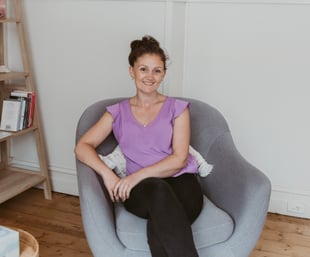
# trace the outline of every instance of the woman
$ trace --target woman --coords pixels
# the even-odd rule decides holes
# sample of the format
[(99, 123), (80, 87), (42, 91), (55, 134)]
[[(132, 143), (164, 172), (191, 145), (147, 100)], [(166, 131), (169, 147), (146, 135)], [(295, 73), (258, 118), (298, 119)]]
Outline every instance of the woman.
[[(198, 256), (193, 240), (191, 225), (201, 211), (203, 199), (202, 192), (195, 175), (197, 171), (197, 163), (189, 152), (190, 130), (189, 103), (159, 94), (158, 89), (166, 74), (166, 65), (167, 57), (157, 41), (148, 35), (139, 40), (134, 40), (131, 44), (131, 52), (129, 56), (129, 72), (136, 85), (136, 95), (119, 103), (107, 107), (107, 110), (96, 124), (82, 136), (75, 149), (77, 158), (92, 168), (102, 177), (105, 186), (113, 202), (122, 201), (128, 211), (140, 217), (148, 219), (147, 226), (148, 243), (153, 257), (194, 257)], [(120, 178), (100, 160), (95, 150), (98, 145), (102, 143), (112, 130), (126, 159), (126, 177)]]

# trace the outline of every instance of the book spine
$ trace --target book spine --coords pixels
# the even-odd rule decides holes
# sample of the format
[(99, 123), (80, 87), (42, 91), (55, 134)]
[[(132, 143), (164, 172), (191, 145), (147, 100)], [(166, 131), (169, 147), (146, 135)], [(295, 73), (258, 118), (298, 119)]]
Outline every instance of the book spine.
[(22, 98), (20, 99), (21, 103), (20, 116), (19, 120), (18, 129), (21, 130), (23, 129), (23, 127), (25, 116), (26, 103), (26, 99)]
[(35, 92), (31, 92), (30, 94), (29, 92), (29, 107), (28, 122), (27, 126), (28, 128), (32, 126), (33, 124), (34, 117), (35, 105), (36, 96)]
[(29, 113), (30, 103), (30, 99), (28, 95), (28, 97), (24, 99), (26, 100), (25, 106), (24, 117), (25, 117), (23, 121), (23, 129), (27, 128), (28, 127)]

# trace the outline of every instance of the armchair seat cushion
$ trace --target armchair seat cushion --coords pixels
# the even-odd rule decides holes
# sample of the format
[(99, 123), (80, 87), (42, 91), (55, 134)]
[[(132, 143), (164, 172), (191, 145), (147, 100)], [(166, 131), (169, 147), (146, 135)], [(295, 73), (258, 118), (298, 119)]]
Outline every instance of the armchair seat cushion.
[[(234, 229), (234, 223), (230, 216), (222, 210), (217, 207), (206, 197), (204, 198), (203, 208), (199, 216), (192, 225), (192, 229), (195, 243), (197, 249), (206, 247), (226, 241), (231, 235)], [(147, 242), (146, 225), (146, 220), (138, 217), (128, 212), (123, 205), (120, 203), (115, 205), (116, 227), (117, 234), (120, 240), (125, 247), (131, 250), (140, 251), (149, 251), (149, 247)]]

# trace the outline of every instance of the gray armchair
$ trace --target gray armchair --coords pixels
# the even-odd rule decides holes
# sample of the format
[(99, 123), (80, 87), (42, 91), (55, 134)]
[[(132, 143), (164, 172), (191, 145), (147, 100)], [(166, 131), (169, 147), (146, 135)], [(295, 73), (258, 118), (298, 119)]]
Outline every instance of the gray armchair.
[[(204, 178), (197, 176), (205, 194), (203, 211), (192, 226), (195, 244), (201, 257), (245, 257), (249, 256), (261, 233), (265, 220), (269, 203), (271, 188), (270, 182), (265, 175), (246, 161), (236, 149), (227, 124), (222, 115), (215, 109), (205, 103), (193, 99), (181, 98), (191, 103), (191, 145), (202, 154), (209, 163), (214, 164), (214, 168), (211, 174)], [(77, 168), (78, 182), (83, 223), (87, 239), (94, 257), (151, 257), (148, 247), (146, 233), (146, 221), (127, 212), (121, 204), (113, 204), (110, 200), (100, 177), (90, 168), (77, 160)], [(118, 102), (121, 98), (100, 101), (88, 107), (82, 115), (78, 124), (76, 134), (76, 141), (99, 119), (105, 110), (106, 106)], [(112, 151), (117, 144), (114, 138), (111, 134), (105, 143), (97, 148), (98, 153), (106, 154)]]

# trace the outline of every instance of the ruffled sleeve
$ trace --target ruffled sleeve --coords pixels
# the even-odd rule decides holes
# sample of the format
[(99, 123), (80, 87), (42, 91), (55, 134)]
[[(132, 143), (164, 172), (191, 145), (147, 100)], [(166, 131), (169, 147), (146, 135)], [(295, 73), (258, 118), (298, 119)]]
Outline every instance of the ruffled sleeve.
[(117, 104), (111, 105), (106, 107), (107, 111), (110, 113), (111, 113), (112, 116), (114, 120), (116, 119), (119, 114), (120, 110), (120, 105), (118, 102)]
[(179, 115), (183, 113), (186, 108), (189, 108), (190, 104), (191, 103), (182, 100), (176, 99), (174, 105), (174, 118), (178, 117)]

